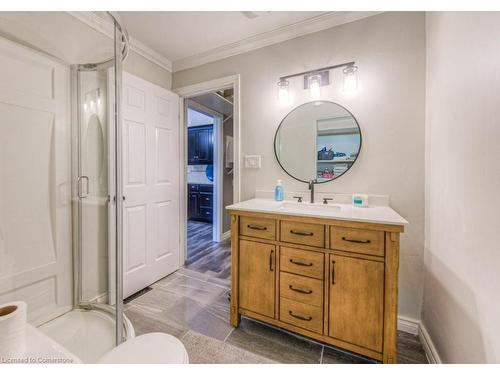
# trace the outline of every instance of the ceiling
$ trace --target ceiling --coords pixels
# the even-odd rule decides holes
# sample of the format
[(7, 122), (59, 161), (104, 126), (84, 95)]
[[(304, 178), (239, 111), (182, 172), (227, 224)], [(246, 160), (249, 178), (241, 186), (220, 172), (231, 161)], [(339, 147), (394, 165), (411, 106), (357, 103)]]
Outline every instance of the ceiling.
[(204, 125), (212, 124), (215, 122), (214, 121), (213, 117), (206, 115), (203, 113), (197, 111), (189, 107), (188, 107), (187, 111), (188, 127)]
[[(114, 47), (113, 40), (98, 30), (89, 27), (71, 15), (66, 12), (7, 11), (8, 12), (0, 12), (0, 35), (7, 38), (53, 56), (67, 64), (97, 63), (112, 58), (114, 54)], [(99, 12), (99, 17), (109, 22), (113, 21), (110, 17), (106, 18), (106, 13)]]
[(137, 40), (173, 62), (228, 45), (265, 33), (266, 33), (320, 16), (328, 12), (241, 12), (229, 11), (225, 12), (217, 11), (186, 11), (172, 12), (120, 12), (120, 16), (130, 35)]

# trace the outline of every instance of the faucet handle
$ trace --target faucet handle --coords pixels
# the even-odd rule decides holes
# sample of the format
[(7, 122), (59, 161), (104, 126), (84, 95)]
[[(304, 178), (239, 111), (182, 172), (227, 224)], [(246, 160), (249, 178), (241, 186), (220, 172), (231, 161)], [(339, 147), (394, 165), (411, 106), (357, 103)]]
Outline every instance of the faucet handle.
[(328, 204), (328, 201), (330, 201), (334, 199), (332, 198), (323, 198), (323, 204)]
[(302, 196), (293, 196), (294, 199), (298, 199), (298, 201), (296, 202), (301, 203), (302, 201)]

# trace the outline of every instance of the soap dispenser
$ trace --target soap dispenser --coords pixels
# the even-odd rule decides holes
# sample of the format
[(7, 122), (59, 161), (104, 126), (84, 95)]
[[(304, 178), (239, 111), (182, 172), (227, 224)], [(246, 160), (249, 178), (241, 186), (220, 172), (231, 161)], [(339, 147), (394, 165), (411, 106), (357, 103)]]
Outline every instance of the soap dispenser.
[(274, 195), (275, 201), (283, 201), (284, 197), (282, 182), (281, 180), (277, 180), (277, 183), (274, 190)]

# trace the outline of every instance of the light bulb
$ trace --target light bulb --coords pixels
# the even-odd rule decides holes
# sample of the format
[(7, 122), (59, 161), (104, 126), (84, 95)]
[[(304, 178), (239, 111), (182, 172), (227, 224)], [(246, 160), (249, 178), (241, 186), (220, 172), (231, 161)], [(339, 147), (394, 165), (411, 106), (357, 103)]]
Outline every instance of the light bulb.
[(280, 80), (277, 85), (278, 85), (278, 99), (280, 103), (284, 104), (288, 103), (289, 99), (289, 83), (288, 81), (284, 79), (280, 79)]
[(356, 91), (358, 86), (358, 80), (357, 73), (358, 67), (354, 65), (347, 67), (343, 69), (343, 89), (344, 93), (352, 93)]
[(310, 77), (309, 78), (309, 83), (310, 95), (313, 100), (315, 99), (319, 99), (321, 95), (321, 88), (320, 90), (321, 84), (321, 77), (318, 75), (314, 75)]

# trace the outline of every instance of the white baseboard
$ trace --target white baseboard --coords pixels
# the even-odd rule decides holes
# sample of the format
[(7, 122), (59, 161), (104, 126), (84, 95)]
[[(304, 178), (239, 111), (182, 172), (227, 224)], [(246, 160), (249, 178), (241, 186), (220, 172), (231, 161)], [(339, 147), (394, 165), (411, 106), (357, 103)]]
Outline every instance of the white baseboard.
[(220, 242), (222, 242), (227, 240), (230, 239), (231, 235), (231, 231), (229, 230), (225, 232), (221, 235), (219, 243)]
[(398, 321), (397, 326), (398, 330), (415, 335), (418, 335), (428, 360), (430, 364), (441, 364), (442, 362), (440, 357), (428, 332), (424, 326), (421, 321), (410, 318), (403, 316), (398, 316)]
[(421, 343), (429, 361), (429, 363), (434, 364), (440, 364), (442, 363), (441, 359), (431, 338), (427, 330), (421, 321), (419, 324), (419, 335)]
[(414, 319), (399, 315), (398, 317), (397, 328), (398, 330), (415, 335), (419, 335), (419, 329), (420, 321)]

